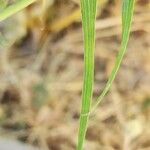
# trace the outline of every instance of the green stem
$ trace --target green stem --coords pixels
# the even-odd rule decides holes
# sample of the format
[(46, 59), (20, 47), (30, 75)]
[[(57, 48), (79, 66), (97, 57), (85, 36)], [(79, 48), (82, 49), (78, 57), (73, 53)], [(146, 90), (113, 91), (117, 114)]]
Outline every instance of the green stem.
[(95, 27), (96, 9), (96, 0), (81, 0), (81, 5), (82, 21), (84, 37), (84, 80), (82, 94), (82, 101), (80, 117), (80, 124), (78, 137), (78, 141), (77, 150), (82, 150), (83, 148), (83, 144), (85, 140), (86, 130), (87, 130), (87, 126), (89, 115), (92, 97), (93, 91), (93, 87), (94, 69), (94, 57), (95, 39)]
[(5, 8), (4, 10), (0, 11), (0, 21), (2, 21), (7, 18), (21, 10), (31, 4), (37, 0), (20, 0), (15, 3)]
[(105, 88), (104, 89), (98, 98), (97, 97), (96, 104), (95, 102), (90, 113), (92, 113), (96, 108), (102, 100), (105, 95), (106, 95), (110, 88), (115, 78), (120, 66), (125, 53), (129, 38), (130, 33), (131, 23), (132, 21), (134, 8), (135, 0), (125, 0), (123, 1), (122, 12), (122, 38), (120, 50), (119, 49), (118, 55), (116, 59), (115, 64), (112, 71), (107, 83), (106, 84)]

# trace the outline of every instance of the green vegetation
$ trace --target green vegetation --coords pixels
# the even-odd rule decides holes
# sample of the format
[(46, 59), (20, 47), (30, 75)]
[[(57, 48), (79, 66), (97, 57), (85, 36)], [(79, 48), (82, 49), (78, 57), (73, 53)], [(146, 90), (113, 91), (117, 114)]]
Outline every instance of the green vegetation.
[(1, 0), (0, 3), (1, 4), (2, 3), (4, 8), (0, 11), (0, 21), (1, 21), (9, 17), (19, 11), (31, 4), (37, 0), (20, 0), (11, 5), (7, 7), (6, 8), (6, 3)]
[(122, 60), (125, 53), (129, 37), (131, 24), (133, 14), (134, 6), (134, 0), (125, 0), (123, 1), (122, 12), (122, 38), (121, 45), (114, 67), (106, 85), (103, 91), (97, 99), (96, 102), (92, 108), (91, 112), (90, 109), (92, 98), (93, 75), (94, 71), (94, 43), (95, 39), (94, 28), (95, 24), (96, 4), (96, 0), (90, 1), (92, 0), (81, 0), (81, 4), (82, 20), (84, 36), (84, 79), (82, 95), (82, 102), (80, 118), (80, 123), (78, 139), (78, 143), (77, 150), (82, 150), (85, 139), (86, 132), (87, 128), (88, 120), (90, 113), (93, 112), (98, 105), (106, 94), (110, 88), (120, 66)]
[(96, 8), (96, 0), (90, 1), (92, 0), (81, 0), (81, 4), (82, 20), (83, 24), (84, 40), (84, 79), (82, 95), (82, 104), (80, 118), (80, 125), (78, 139), (78, 145), (77, 149), (80, 150), (82, 150), (83, 145), (85, 137), (87, 126), (90, 108), (93, 90), (92, 88), (93, 84), (94, 70), (94, 57), (95, 39), (95, 26)]
[[(91, 112), (93, 112), (98, 105), (109, 90), (116, 75), (120, 66), (122, 60), (125, 53), (129, 37), (132, 18), (133, 14), (135, 0), (125, 0), (123, 1), (122, 14), (122, 38), (121, 45), (114, 67), (106, 85), (103, 91), (100, 95), (96, 100), (96, 101), (93, 105), (92, 109), (91, 110), (91, 106), (93, 91), (94, 67), (94, 60), (95, 38), (95, 24), (97, 0), (80, 0), (81, 4), (82, 21), (84, 37), (84, 79), (82, 95), (82, 102), (80, 118), (80, 125), (79, 130), (78, 141), (77, 150), (82, 150), (85, 139), (88, 122), (88, 119)], [(26, 7), (32, 3), (36, 1), (37, 0), (21, 0), (17, 1), (13, 4), (7, 6), (7, 1), (1, 0), (0, 0), (0, 21), (2, 21), (7, 18)]]

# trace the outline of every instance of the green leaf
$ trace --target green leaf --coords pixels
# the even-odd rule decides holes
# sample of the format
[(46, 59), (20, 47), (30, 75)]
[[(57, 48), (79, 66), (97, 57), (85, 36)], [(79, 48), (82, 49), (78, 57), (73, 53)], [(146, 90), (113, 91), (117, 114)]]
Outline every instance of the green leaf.
[(95, 26), (96, 6), (96, 0), (80, 0), (81, 4), (82, 21), (84, 37), (84, 80), (82, 94), (82, 101), (80, 117), (80, 123), (78, 137), (78, 141), (77, 150), (83, 150), (83, 146), (85, 139), (88, 121), (89, 115), (89, 113), (93, 112), (104, 97), (109, 90), (114, 80), (122, 61), (123, 57), (125, 53), (129, 37), (131, 25), (135, 1), (133, 0), (125, 0), (123, 1), (122, 10), (122, 37), (121, 46), (116, 59), (114, 67), (103, 91), (97, 99), (95, 104), (93, 105), (92, 110), (91, 112), (90, 110), (91, 102), (93, 91), (92, 87), (93, 87), (94, 64), (94, 58), (95, 38)]
[(18, 0), (18, 1), (11, 5), (7, 7), (1, 11), (0, 12), (0, 21), (2, 21), (7, 18), (21, 10), (31, 4), (37, 0)]
[(91, 113), (93, 112), (102, 100), (109, 90), (115, 78), (120, 66), (126, 50), (127, 44), (129, 39), (131, 24), (133, 16), (135, 1), (136, 0), (123, 0), (122, 11), (122, 37), (121, 46), (116, 59), (115, 64), (112, 71), (107, 83), (106, 84), (106, 85), (104, 89), (100, 95), (96, 100), (96, 104), (95, 102), (92, 108)]
[(88, 119), (90, 108), (92, 98), (93, 90), (93, 85), (94, 67), (94, 57), (95, 39), (95, 27), (96, 9), (96, 0), (81, 0), (81, 5), (82, 21), (84, 37), (84, 80), (82, 94), (82, 102), (80, 118), (80, 124), (78, 137), (78, 141), (77, 150), (81, 150), (83, 149), (83, 145), (87, 128)]

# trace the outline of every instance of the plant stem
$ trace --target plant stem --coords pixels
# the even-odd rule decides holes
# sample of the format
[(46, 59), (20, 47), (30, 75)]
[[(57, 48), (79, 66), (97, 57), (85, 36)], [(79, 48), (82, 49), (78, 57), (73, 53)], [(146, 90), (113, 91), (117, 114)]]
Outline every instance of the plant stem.
[(2, 21), (7, 18), (21, 10), (31, 4), (37, 0), (20, 0), (15, 3), (5, 8), (4, 10), (0, 11), (0, 21)]
[(92, 113), (96, 108), (102, 100), (109, 90), (110, 89), (113, 82), (119, 69), (123, 58), (126, 50), (129, 38), (131, 25), (132, 20), (133, 16), (135, 1), (136, 0), (123, 0), (122, 11), (122, 37), (121, 46), (116, 59), (113, 69), (109, 78), (104, 89), (98, 98), (97, 98), (95, 103), (94, 104), (90, 113)]
[(94, 57), (95, 39), (95, 27), (96, 9), (96, 0), (80, 0), (81, 4), (82, 21), (84, 37), (84, 80), (82, 94), (82, 101), (80, 117), (80, 124), (78, 136), (78, 141), (77, 150), (82, 150), (85, 139), (86, 132), (90, 109), (93, 91), (93, 87), (94, 69)]

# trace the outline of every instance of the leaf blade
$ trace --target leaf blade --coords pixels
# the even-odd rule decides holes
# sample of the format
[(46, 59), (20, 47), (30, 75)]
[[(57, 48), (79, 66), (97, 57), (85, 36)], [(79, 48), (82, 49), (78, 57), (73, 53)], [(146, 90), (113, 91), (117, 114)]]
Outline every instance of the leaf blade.
[(131, 25), (132, 20), (133, 16), (135, 1), (136, 0), (125, 0), (123, 1), (122, 10), (122, 37), (121, 46), (119, 51), (113, 68), (109, 78), (102, 92), (98, 97), (95, 102), (90, 113), (92, 113), (97, 107), (109, 90), (110, 89), (113, 82), (119, 69), (123, 58), (126, 50), (129, 38)]
[(78, 137), (78, 141), (77, 150), (82, 150), (85, 138), (87, 127), (88, 119), (91, 103), (93, 92), (93, 87), (94, 69), (94, 57), (95, 39), (95, 27), (96, 9), (96, 4), (97, 0), (92, 0), (94, 1), (88, 0), (80, 0), (81, 7), (82, 21), (84, 37), (84, 80), (82, 92), (82, 100), (80, 118), (80, 123)]
[(1, 11), (0, 12), (0, 21), (2, 21), (7, 18), (21, 10), (31, 4), (37, 0), (20, 0), (15, 3), (7, 7)]

